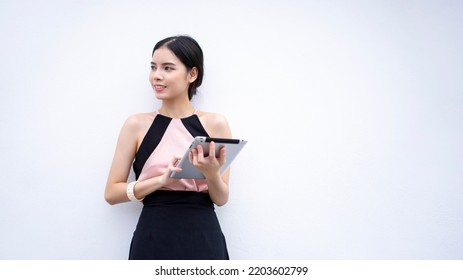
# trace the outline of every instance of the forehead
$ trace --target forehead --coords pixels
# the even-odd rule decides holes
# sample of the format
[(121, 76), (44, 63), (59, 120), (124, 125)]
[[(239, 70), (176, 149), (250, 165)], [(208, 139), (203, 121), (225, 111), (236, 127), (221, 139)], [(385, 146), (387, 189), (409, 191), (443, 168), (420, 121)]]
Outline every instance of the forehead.
[(174, 53), (166, 47), (165, 46), (156, 50), (153, 54), (152, 58), (152, 62), (157, 63), (155, 64), (171, 63), (178, 64), (182, 64), (180, 60), (176, 57)]

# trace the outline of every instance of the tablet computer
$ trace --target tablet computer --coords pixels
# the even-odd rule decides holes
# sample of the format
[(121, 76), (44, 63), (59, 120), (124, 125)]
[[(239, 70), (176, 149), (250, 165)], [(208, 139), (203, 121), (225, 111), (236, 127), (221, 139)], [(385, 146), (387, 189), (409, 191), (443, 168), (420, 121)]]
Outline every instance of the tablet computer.
[(205, 178), (203, 174), (194, 166), (190, 163), (189, 158), (189, 153), (191, 149), (195, 148), (200, 144), (203, 148), (204, 155), (207, 156), (209, 151), (209, 145), (212, 140), (215, 144), (215, 153), (218, 157), (220, 148), (225, 146), (226, 150), (226, 162), (221, 166), (220, 171), (221, 175), (227, 169), (248, 141), (247, 140), (237, 139), (213, 138), (202, 136), (196, 136), (193, 140), (190, 146), (186, 151), (180, 160), (177, 165), (182, 168), (182, 172), (173, 172), (170, 177), (173, 178), (203, 179)]

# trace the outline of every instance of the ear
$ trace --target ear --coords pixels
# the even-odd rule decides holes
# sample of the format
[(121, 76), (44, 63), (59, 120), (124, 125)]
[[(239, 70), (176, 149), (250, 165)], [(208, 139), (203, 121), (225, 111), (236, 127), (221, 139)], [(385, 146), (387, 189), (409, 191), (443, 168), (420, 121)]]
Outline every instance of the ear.
[(189, 83), (192, 83), (197, 79), (198, 75), (198, 69), (195, 67), (193, 67), (188, 73), (188, 79)]

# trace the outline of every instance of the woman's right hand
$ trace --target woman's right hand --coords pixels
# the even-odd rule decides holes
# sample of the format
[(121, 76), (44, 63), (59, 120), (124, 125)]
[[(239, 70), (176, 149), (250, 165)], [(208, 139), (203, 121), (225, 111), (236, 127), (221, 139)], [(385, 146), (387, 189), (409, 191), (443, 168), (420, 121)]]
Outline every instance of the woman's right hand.
[(146, 196), (168, 185), (176, 179), (170, 177), (173, 172), (179, 172), (183, 170), (176, 166), (178, 162), (181, 158), (179, 157), (174, 157), (168, 165), (166, 171), (162, 175), (146, 179), (137, 183), (134, 190), (135, 197), (143, 199)]
[(170, 177), (173, 172), (181, 172), (182, 170), (181, 168), (177, 166), (178, 162), (180, 161), (181, 157), (177, 156), (175, 156), (170, 163), (169, 163), (167, 168), (163, 175), (161, 175), (160, 182), (162, 186), (165, 186), (171, 183), (176, 179)]

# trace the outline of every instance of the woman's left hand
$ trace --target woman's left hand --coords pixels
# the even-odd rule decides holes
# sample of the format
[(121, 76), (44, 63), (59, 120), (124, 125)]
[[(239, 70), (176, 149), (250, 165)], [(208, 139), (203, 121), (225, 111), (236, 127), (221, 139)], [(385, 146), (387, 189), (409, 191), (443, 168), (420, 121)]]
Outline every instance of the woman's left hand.
[(205, 177), (208, 178), (212, 176), (216, 176), (219, 172), (220, 167), (225, 163), (226, 157), (226, 150), (224, 146), (219, 150), (219, 154), (220, 155), (216, 156), (215, 151), (215, 143), (212, 141), (209, 146), (209, 151), (208, 156), (204, 156), (203, 146), (199, 145), (191, 150), (189, 154), (189, 161), (204, 174)]

